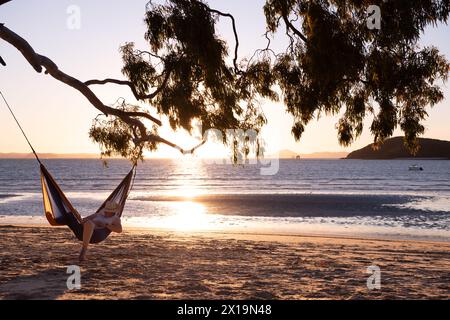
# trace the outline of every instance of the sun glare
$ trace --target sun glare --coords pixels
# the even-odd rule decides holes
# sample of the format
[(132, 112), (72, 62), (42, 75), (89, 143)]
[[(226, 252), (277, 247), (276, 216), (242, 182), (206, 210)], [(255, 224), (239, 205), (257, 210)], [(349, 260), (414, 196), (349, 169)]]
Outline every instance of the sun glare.
[(198, 231), (207, 229), (211, 228), (212, 224), (212, 217), (207, 214), (204, 206), (198, 203), (190, 201), (186, 201), (182, 202), (177, 202), (175, 205), (175, 213), (162, 220), (162, 224), (166, 228), (178, 231)]

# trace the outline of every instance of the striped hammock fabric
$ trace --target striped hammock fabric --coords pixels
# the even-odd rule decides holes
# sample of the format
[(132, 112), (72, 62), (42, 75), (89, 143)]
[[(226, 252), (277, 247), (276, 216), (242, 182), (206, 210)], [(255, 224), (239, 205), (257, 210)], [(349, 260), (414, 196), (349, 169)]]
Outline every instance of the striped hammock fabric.
[[(82, 217), (69, 201), (55, 180), (42, 163), (40, 166), (41, 176), (41, 182), (45, 215), (49, 223), (53, 226), (68, 226), (79, 240), (83, 241), (83, 230)], [(127, 175), (96, 212), (97, 213), (103, 210), (107, 202), (110, 201), (119, 204), (118, 216), (122, 215), (131, 187), (136, 168), (135, 165)], [(99, 243), (103, 241), (110, 235), (111, 231), (106, 228), (95, 229), (90, 243)]]

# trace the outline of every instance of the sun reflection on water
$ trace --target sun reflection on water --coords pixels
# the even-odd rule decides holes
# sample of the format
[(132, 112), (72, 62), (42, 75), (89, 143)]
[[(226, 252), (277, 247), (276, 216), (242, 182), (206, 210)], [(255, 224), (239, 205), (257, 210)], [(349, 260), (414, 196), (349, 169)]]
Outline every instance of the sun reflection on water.
[(180, 231), (196, 231), (208, 229), (212, 228), (214, 224), (213, 217), (207, 214), (205, 207), (201, 204), (191, 201), (184, 201), (180, 202), (173, 203), (174, 213), (166, 217), (161, 220), (162, 225), (166, 228), (175, 230)]
[(175, 170), (173, 173), (176, 178), (174, 182), (175, 188), (173, 191), (174, 195), (184, 199), (187, 201), (192, 201), (198, 196), (207, 192), (203, 189), (201, 184), (203, 180), (207, 179), (206, 173), (201, 160), (191, 155), (187, 155), (178, 161), (177, 159), (177, 165)]

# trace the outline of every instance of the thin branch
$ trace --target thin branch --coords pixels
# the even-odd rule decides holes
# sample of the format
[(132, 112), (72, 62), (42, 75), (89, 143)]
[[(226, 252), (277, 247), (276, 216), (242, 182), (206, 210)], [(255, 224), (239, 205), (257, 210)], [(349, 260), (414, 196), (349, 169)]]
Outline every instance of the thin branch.
[(130, 116), (132, 117), (136, 117), (145, 118), (150, 120), (160, 126), (162, 126), (162, 122), (154, 117), (145, 112), (132, 112), (128, 111), (126, 113)]
[(239, 44), (240, 46), (239, 37), (237, 31), (236, 22), (234, 16), (228, 13), (224, 13), (218, 10), (210, 8), (205, 3), (204, 5), (205, 7), (208, 12), (214, 13), (219, 15), (222, 16), (230, 18), (232, 22), (232, 26), (235, 39), (236, 42), (233, 62), (236, 74), (237, 73), (241, 73), (237, 63), (238, 58)]
[[(161, 85), (152, 93), (143, 95), (138, 93), (135, 87), (131, 81), (112, 79), (110, 78), (102, 80), (95, 80), (97, 79), (87, 81), (84, 83), (86, 86), (111, 84), (124, 85), (128, 86), (137, 100), (146, 100), (146, 99), (150, 100), (156, 97), (166, 86), (170, 78), (171, 72), (170, 70), (165, 71), (165, 76), (163, 81)], [(160, 121), (155, 119), (157, 121), (151, 120), (155, 122)]]
[(167, 60), (163, 57), (149, 51), (141, 50), (136, 49), (135, 52), (138, 55), (142, 55), (146, 54), (150, 56), (151, 57), (153, 57), (158, 59), (164, 62)]
[(295, 34), (299, 37), (306, 43), (308, 42), (308, 39), (296, 28), (294, 26), (289, 19), (286, 13), (282, 15), (283, 20), (285, 23), (288, 29), (289, 29)]
[(207, 141), (205, 138), (201, 143), (194, 147), (190, 150), (182, 152), (184, 153), (182, 154), (193, 154), (197, 149), (201, 147), (207, 143)]
[(159, 136), (151, 134), (148, 135), (140, 138), (138, 138), (134, 139), (134, 143), (137, 144), (141, 144), (148, 141), (152, 142), (156, 142), (163, 143), (176, 149), (182, 153), (184, 155), (188, 154), (192, 154), (199, 148), (206, 144), (207, 140), (205, 139), (200, 142), (202, 143), (200, 143), (191, 149), (190, 150), (186, 150), (181, 148), (177, 145)]
[(270, 31), (266, 31), (263, 35), (266, 39), (267, 40), (267, 44), (265, 48), (255, 50), (253, 54), (247, 62), (247, 70), (255, 57), (258, 56), (258, 58), (260, 54), (268, 52), (272, 54), (275, 58), (278, 58), (278, 56), (274, 50), (270, 48), (271, 44), (271, 40), (269, 36)]
[(266, 37), (267, 43), (266, 48), (264, 49), (268, 50), (269, 49), (271, 44), (271, 40), (269, 36), (269, 31), (266, 31), (264, 34), (265, 39)]
[(109, 79), (99, 80), (95, 80), (97, 79), (87, 81), (83, 83), (87, 86), (96, 85), (104, 85), (110, 83), (120, 85), (124, 85), (129, 86), (132, 92), (136, 99), (139, 99), (139, 95), (136, 90), (132, 83), (129, 81), (123, 80), (119, 80), (108, 78)]
[(286, 34), (289, 39), (289, 44), (287, 48), (286, 47), (286, 51), (289, 51), (291, 54), (292, 55), (294, 51), (294, 47), (295, 41), (293, 36), (291, 35), (289, 31), (290, 30), (286, 25)]

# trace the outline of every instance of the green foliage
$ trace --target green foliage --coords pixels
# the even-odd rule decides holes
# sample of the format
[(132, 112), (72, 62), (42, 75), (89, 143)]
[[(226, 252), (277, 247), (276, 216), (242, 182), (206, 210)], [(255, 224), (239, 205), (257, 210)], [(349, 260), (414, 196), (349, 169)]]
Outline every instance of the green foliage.
[[(256, 51), (255, 56), (236, 65), (232, 61), (227, 44), (217, 34), (216, 25), (221, 15), (201, 0), (167, 0), (162, 2), (149, 1), (145, 21), (148, 30), (145, 35), (150, 51), (138, 51), (131, 42), (121, 48), (124, 64), (123, 73), (134, 85), (139, 95), (148, 95), (146, 99), (157, 111), (159, 115), (167, 116), (173, 129), (185, 129), (191, 132), (193, 121), (202, 121), (203, 131), (212, 128), (223, 131), (228, 129), (259, 130), (267, 122), (258, 101), (263, 98), (275, 101), (282, 99), (288, 112), (294, 117), (292, 132), (296, 139), (300, 139), (308, 123), (323, 114), (330, 115), (343, 114), (337, 125), (339, 143), (347, 146), (362, 134), (364, 120), (370, 116), (374, 117), (370, 128), (377, 146), (392, 135), (398, 125), (405, 134), (405, 143), (412, 152), (418, 151), (417, 137), (424, 133), (423, 121), (427, 116), (426, 109), (442, 100), (444, 96), (438, 84), (448, 77), (449, 64), (435, 47), (420, 47), (418, 41), (426, 26), (448, 21), (449, 0), (323, 0), (309, 1), (287, 0), (266, 0), (264, 8), (267, 24), (267, 37), (287, 35), (289, 45), (284, 52), (273, 52), (269, 47)], [(116, 119), (96, 123), (91, 131), (92, 138), (106, 150), (105, 155), (112, 151), (128, 157), (134, 154), (133, 130)], [(381, 9), (381, 30), (371, 30), (367, 27), (368, 5), (378, 5)], [(235, 139), (228, 140), (224, 134), (222, 143), (229, 144), (235, 156), (237, 145), (243, 145), (242, 154), (248, 154), (248, 143), (237, 144)], [(256, 151), (260, 149), (260, 140), (253, 140)], [(156, 148), (153, 143), (144, 148)]]
[[(267, 122), (257, 101), (258, 96), (274, 99), (278, 97), (272, 88), (275, 80), (271, 73), (271, 67), (269, 61), (259, 61), (250, 65), (246, 73), (239, 74), (232, 65), (227, 64), (228, 50), (225, 42), (219, 38), (216, 32), (217, 15), (213, 14), (203, 2), (187, 0), (170, 0), (161, 5), (149, 3), (145, 19), (148, 30), (144, 38), (149, 42), (150, 52), (136, 50), (133, 44), (126, 44), (122, 49), (124, 65), (123, 72), (138, 89), (140, 93), (146, 93), (149, 88), (162, 88), (150, 102), (159, 114), (167, 116), (173, 129), (185, 129), (191, 133), (193, 120), (200, 120), (204, 131), (213, 128), (224, 132), (230, 129), (252, 129), (258, 131)], [(234, 142), (229, 140), (224, 133), (222, 142), (234, 146)]]
[[(143, 149), (156, 150), (157, 147), (155, 143), (146, 142), (144, 145), (133, 143), (136, 136), (135, 128), (130, 126), (117, 117), (107, 117), (103, 115), (99, 115), (94, 121), (89, 132), (89, 135), (92, 141), (100, 145), (102, 158), (109, 158), (115, 156), (119, 156), (128, 159), (134, 163), (137, 163), (138, 161), (143, 159)], [(137, 106), (128, 105), (123, 100), (118, 108), (125, 111), (135, 112), (140, 110)]]
[[(375, 114), (370, 129), (378, 145), (391, 136), (398, 125), (403, 130), (407, 147), (414, 153), (418, 150), (417, 137), (425, 132), (421, 122), (428, 116), (424, 108), (435, 105), (444, 98), (437, 80), (447, 80), (449, 67), (447, 60), (433, 47), (419, 48), (418, 41), (426, 26), (448, 21), (450, 5), (448, 1), (417, 0), (375, 1), (352, 0), (316, 1), (267, 0), (264, 8), (269, 32), (274, 33), (283, 26), (284, 19), (295, 20), (297, 28), (288, 32), (291, 39), (290, 47), (278, 59), (274, 67), (287, 109), (295, 118), (293, 134), (298, 140), (309, 121), (323, 113), (338, 114), (344, 109), (344, 115), (337, 125), (339, 142), (344, 145), (350, 145), (362, 132), (364, 120), (368, 114)], [(381, 30), (370, 30), (367, 26), (367, 9), (369, 5), (378, 5), (381, 9)], [(304, 35), (307, 41), (298, 36), (295, 31)]]

